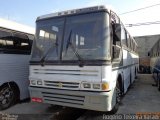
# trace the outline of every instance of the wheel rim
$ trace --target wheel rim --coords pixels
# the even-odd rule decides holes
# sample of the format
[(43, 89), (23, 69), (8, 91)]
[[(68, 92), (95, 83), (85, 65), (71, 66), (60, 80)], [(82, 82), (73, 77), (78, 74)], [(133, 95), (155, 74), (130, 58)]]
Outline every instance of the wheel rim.
[(3, 88), (0, 92), (0, 104), (3, 108), (7, 107), (11, 104), (14, 97), (14, 95), (13, 90), (8, 87)]
[(116, 86), (116, 99), (117, 103), (119, 103), (121, 99), (121, 91), (118, 83)]

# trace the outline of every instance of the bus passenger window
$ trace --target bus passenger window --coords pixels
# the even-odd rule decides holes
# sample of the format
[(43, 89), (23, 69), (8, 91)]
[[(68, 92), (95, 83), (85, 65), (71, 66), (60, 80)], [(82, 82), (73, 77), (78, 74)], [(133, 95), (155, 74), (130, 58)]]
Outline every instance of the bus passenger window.
[(20, 47), (21, 45), (21, 41), (17, 40), (14, 40), (13, 43), (14, 47)]
[[(112, 26), (113, 26), (113, 46), (112, 46), (112, 57), (113, 59), (119, 59), (120, 58), (120, 53), (121, 53), (121, 39), (120, 39), (116, 36), (116, 33), (115, 33), (116, 32), (115, 29), (117, 30), (117, 28), (116, 29), (114, 23), (112, 23)], [(120, 31), (121, 31), (121, 28), (120, 28)], [(119, 29), (118, 30), (119, 30)], [(118, 32), (119, 32), (119, 31)]]
[(122, 45), (123, 47), (127, 47), (127, 41), (126, 36), (126, 32), (124, 28), (125, 27), (121, 25), (121, 37)]

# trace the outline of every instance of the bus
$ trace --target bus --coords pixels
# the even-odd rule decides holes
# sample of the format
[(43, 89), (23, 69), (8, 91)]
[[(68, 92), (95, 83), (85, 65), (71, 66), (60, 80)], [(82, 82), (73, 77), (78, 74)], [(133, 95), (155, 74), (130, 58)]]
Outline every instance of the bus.
[(150, 70), (152, 74), (155, 81), (155, 85), (154, 83), (153, 86), (157, 86), (159, 91), (160, 91), (160, 40), (158, 40), (151, 49), (149, 53), (150, 59), (150, 64), (151, 70)]
[(6, 109), (7, 108), (16, 103), (17, 101), (29, 98), (29, 92), (28, 88), (29, 84), (29, 77), (28, 79), (29, 73), (29, 62), (32, 44), (34, 37), (34, 29), (24, 25), (22, 25), (18, 23), (3, 19), (0, 19), (0, 110)]
[(122, 97), (133, 82), (136, 75), (137, 75), (138, 64), (137, 44), (133, 37), (129, 33), (124, 26), (116, 13), (104, 6), (95, 6), (87, 8), (77, 9), (59, 12), (38, 17), (36, 21), (36, 34), (31, 55), (29, 76), (30, 84), (29, 88), (31, 99), (31, 101), (36, 102), (45, 103), (63, 106), (99, 111), (115, 111), (118, 109), (118, 105)]

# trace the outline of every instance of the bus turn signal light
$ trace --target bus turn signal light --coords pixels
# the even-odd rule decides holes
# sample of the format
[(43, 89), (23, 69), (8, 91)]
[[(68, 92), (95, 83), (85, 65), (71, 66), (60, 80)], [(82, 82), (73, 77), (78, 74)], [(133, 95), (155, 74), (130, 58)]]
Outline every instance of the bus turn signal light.
[(37, 102), (42, 103), (42, 98), (31, 98), (32, 103), (33, 102)]
[(102, 84), (101, 88), (102, 86), (102, 90), (108, 90), (109, 88), (109, 84), (107, 83), (102, 83)]

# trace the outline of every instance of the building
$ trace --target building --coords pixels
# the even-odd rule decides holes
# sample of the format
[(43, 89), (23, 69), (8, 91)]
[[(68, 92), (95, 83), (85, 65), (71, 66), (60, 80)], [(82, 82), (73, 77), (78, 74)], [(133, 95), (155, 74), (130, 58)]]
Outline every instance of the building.
[(160, 40), (160, 35), (151, 35), (147, 36), (142, 36), (134, 37), (137, 42), (138, 46), (138, 50), (139, 56), (140, 60), (139, 58), (139, 63), (141, 72), (148, 72), (150, 65), (150, 57), (148, 55), (149, 52), (155, 43), (159, 40)]

